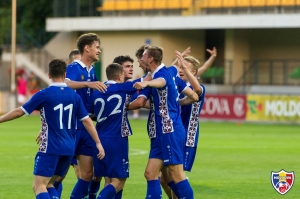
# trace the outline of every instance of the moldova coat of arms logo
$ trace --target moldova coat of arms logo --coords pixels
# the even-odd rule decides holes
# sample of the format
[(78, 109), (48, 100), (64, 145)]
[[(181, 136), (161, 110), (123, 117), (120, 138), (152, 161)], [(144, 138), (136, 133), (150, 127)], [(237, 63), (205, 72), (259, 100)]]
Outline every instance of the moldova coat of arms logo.
[(271, 172), (271, 181), (272, 185), (277, 192), (282, 195), (286, 194), (292, 187), (293, 186), (295, 177), (294, 172), (286, 172), (286, 171), (282, 169), (281, 171), (275, 172)]

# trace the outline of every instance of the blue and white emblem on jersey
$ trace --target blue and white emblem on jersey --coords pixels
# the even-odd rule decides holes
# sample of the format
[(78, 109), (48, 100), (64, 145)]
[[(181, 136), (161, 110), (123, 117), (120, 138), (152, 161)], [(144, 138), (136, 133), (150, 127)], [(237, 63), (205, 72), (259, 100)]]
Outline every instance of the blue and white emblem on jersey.
[(286, 194), (292, 187), (294, 183), (294, 177), (295, 179), (294, 172), (286, 172), (286, 171), (282, 169), (281, 171), (275, 172), (271, 172), (271, 181), (272, 185), (277, 192), (282, 195)]

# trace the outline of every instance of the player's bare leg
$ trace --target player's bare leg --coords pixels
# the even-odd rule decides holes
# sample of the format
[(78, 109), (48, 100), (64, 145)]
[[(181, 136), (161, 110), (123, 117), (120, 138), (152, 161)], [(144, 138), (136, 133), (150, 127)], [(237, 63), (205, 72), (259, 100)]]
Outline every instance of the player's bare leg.
[(159, 175), (161, 170), (163, 166), (163, 162), (161, 159), (151, 158), (150, 158), (146, 167), (144, 175), (147, 180), (147, 189), (146, 198), (152, 197), (158, 199), (162, 197), (161, 187), (160, 186)]
[(47, 190), (47, 186), (51, 178), (50, 177), (46, 177), (42, 176), (34, 175), (34, 179), (32, 188), (33, 188), (34, 193), (36, 196), (40, 194), (48, 195), (50, 199), (50, 195), (49, 195)]

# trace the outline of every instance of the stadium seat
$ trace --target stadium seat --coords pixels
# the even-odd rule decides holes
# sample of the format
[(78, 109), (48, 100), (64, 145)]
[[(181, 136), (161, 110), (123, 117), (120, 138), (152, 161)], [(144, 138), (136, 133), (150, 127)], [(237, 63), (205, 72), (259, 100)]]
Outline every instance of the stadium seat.
[(281, 5), (284, 6), (295, 6), (295, 0), (281, 0)]
[(250, 0), (240, 0), (236, 1), (237, 8), (238, 7), (251, 7), (251, 5)]
[(266, 0), (266, 6), (280, 6), (281, 4), (280, 5), (280, 0)]
[(182, 0), (168, 0), (167, 3), (167, 7), (170, 9), (180, 9), (182, 6)]
[(116, 0), (115, 3), (115, 9), (120, 11), (121, 10), (128, 10), (128, 1), (126, 0)]
[(224, 68), (222, 67), (211, 67), (202, 75), (200, 76), (203, 78), (209, 78), (222, 77), (224, 74)]
[(181, 0), (181, 7), (184, 9), (188, 9), (192, 7), (193, 5), (193, 1), (191, 0)]
[(222, 1), (224, 0), (211, 0), (207, 1), (208, 3), (208, 7), (211, 8), (221, 8), (222, 6)]
[(262, 7), (266, 5), (265, 3), (267, 2), (264, 0), (252, 0), (251, 6), (254, 7)]
[(223, 7), (236, 7), (236, 0), (223, 0)]
[(130, 10), (138, 10), (142, 9), (142, 2), (139, 0), (129, 0), (128, 5), (129, 3), (128, 8)]
[(154, 9), (167, 9), (167, 1), (165, 0), (154, 0)]
[(107, 0), (105, 2), (104, 0), (102, 7), (97, 7), (97, 11), (111, 11), (115, 10), (115, 1)]
[(142, 9), (145, 10), (153, 10), (154, 8), (154, 1), (152, 0), (143, 0), (142, 3)]
[(300, 79), (300, 68), (295, 68), (293, 72), (293, 73), (290, 74), (289, 77), (295, 79)]

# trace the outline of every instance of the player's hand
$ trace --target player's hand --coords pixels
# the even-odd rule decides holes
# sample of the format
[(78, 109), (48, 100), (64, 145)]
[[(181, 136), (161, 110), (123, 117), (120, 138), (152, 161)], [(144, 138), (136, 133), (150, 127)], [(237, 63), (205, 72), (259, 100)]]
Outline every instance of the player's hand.
[(101, 92), (105, 92), (107, 90), (107, 86), (103, 83), (99, 81), (95, 81), (93, 82), (88, 82), (88, 87), (94, 89), (95, 89)]
[(189, 46), (188, 48), (184, 50), (181, 54), (182, 57), (188, 56), (191, 51), (191, 47)]
[(179, 64), (180, 68), (184, 70), (185, 68), (186, 70), (186, 66), (183, 61), (183, 57), (180, 52), (176, 50), (175, 53), (177, 57), (178, 61), (178, 66)]
[(135, 88), (139, 90), (143, 89), (147, 86), (147, 82), (143, 81), (144, 82), (137, 82), (132, 86)]
[(99, 151), (98, 155), (97, 156), (101, 161), (105, 156), (105, 152), (101, 143), (97, 143), (96, 146)]
[(41, 135), (41, 131), (36, 138), (36, 140), (35, 140), (37, 144), (40, 144), (41, 140), (42, 140)]
[(217, 51), (216, 47), (212, 47), (214, 48), (212, 50), (208, 49), (206, 49), (207, 53), (208, 51), (212, 57), (216, 57), (217, 55)]

